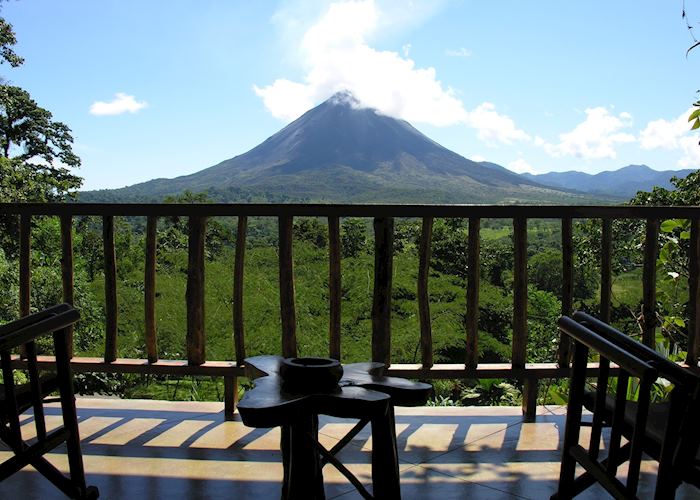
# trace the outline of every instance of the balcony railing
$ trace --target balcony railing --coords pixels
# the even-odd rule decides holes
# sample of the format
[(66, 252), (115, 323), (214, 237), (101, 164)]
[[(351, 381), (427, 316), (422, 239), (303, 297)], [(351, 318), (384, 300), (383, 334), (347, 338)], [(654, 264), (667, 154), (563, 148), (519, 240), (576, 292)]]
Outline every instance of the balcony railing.
[[(656, 323), (656, 267), (660, 221), (667, 219), (690, 219), (689, 286), (688, 364), (697, 365), (700, 348), (700, 326), (697, 317), (700, 306), (700, 207), (580, 206), (390, 205), (282, 204), (0, 204), (0, 214), (19, 216), (20, 316), (30, 312), (31, 269), (30, 262), (32, 216), (59, 216), (61, 220), (63, 301), (74, 302), (74, 272), (72, 230), (74, 216), (102, 216), (105, 284), (105, 350), (103, 358), (72, 357), (72, 365), (76, 371), (224, 376), (226, 410), (232, 413), (246, 353), (243, 282), (248, 217), (277, 217), (279, 232), (279, 295), (281, 326), (281, 354), (295, 357), (297, 350), (293, 255), (293, 219), (302, 216), (327, 218), (329, 249), (329, 356), (341, 359), (341, 261), (340, 218), (359, 217), (374, 219), (374, 283), (372, 312), (372, 360), (388, 364), (390, 374), (425, 379), (454, 378), (515, 378), (523, 382), (523, 409), (527, 419), (534, 419), (538, 379), (568, 377), (569, 343), (560, 340), (557, 359), (549, 363), (527, 363), (528, 313), (527, 280), (527, 219), (560, 219), (562, 256), (562, 314), (573, 312), (574, 252), (572, 224), (575, 219), (602, 219), (600, 317), (610, 322), (612, 299), (612, 220), (633, 219), (646, 221), (643, 274), (642, 342), (654, 347)], [(429, 271), (433, 222), (435, 218), (468, 218), (468, 265), (464, 364), (434, 364), (429, 295)], [(482, 219), (512, 219), (514, 242), (512, 348), (511, 363), (479, 363), (478, 336), (480, 245), (480, 223)], [(156, 240), (158, 217), (186, 216), (189, 220), (188, 265), (186, 294), (187, 328), (186, 334), (187, 360), (159, 360), (155, 309), (156, 287)], [(233, 279), (233, 338), (235, 361), (206, 360), (204, 316), (205, 290), (204, 284), (206, 224), (209, 217), (238, 217)], [(117, 261), (114, 242), (114, 218), (124, 216), (147, 216), (144, 288), (144, 331), (147, 359), (118, 358), (117, 333)], [(391, 305), (394, 218), (422, 218), (417, 286), (421, 364), (391, 364)]]

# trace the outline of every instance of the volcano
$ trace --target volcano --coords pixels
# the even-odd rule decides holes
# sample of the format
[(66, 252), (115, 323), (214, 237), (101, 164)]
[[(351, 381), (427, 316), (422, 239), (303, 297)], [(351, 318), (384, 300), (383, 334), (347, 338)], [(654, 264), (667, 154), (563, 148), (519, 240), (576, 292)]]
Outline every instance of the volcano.
[(365, 107), (349, 92), (340, 92), (309, 111), (251, 150), (193, 174), (170, 179), (158, 179), (112, 191), (111, 200), (141, 197), (161, 197), (188, 191), (209, 193), (219, 201), (239, 201), (242, 193), (264, 193), (293, 200), (339, 202), (486, 203), (556, 201), (574, 202), (576, 195), (527, 179), (493, 163), (471, 161), (433, 141), (405, 121), (383, 115), (376, 110)]

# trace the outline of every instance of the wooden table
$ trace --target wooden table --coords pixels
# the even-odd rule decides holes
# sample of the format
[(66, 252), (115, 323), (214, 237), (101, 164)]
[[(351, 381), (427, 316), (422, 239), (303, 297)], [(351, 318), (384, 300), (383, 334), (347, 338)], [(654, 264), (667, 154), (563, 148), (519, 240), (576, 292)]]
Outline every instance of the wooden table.
[[(327, 463), (333, 464), (357, 489), (363, 498), (400, 499), (400, 490), (394, 414), (393, 406), (419, 406), (425, 404), (432, 389), (431, 385), (383, 375), (384, 364), (372, 362), (343, 365), (344, 372), (337, 389), (332, 392), (303, 394), (285, 392), (278, 374), (283, 357), (275, 356), (260, 356), (245, 359), (247, 374), (254, 379), (254, 388), (245, 394), (238, 406), (244, 425), (265, 428), (281, 426), (282, 432), (281, 444), (284, 472), (282, 500), (305, 499), (318, 500), (325, 499), (322, 470)], [(361, 482), (334, 456), (362, 430), (367, 423), (371, 423), (372, 435), (372, 480), (374, 496), (370, 495)], [(329, 451), (318, 442), (318, 418), (320, 414), (343, 418), (359, 419), (358, 424)]]

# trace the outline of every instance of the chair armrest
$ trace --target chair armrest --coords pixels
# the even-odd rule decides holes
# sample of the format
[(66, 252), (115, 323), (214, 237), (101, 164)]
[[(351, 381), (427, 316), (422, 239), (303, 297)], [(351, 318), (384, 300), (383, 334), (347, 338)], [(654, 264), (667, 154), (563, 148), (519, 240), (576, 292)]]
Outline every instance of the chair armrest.
[(30, 325), (67, 310), (72, 309), (71, 305), (64, 303), (62, 304), (58, 304), (43, 310), (4, 324), (0, 325), (0, 338), (10, 332), (16, 331)]
[(655, 379), (658, 375), (658, 370), (645, 360), (638, 357), (621, 346), (614, 343), (590, 329), (586, 326), (566, 316), (561, 316), (558, 321), (559, 329), (580, 343), (616, 364), (629, 373), (637, 377)]
[(12, 349), (31, 341), (43, 335), (63, 329), (77, 322), (80, 317), (78, 311), (68, 304), (61, 304), (5, 325), (0, 330), (0, 351), (4, 351)]

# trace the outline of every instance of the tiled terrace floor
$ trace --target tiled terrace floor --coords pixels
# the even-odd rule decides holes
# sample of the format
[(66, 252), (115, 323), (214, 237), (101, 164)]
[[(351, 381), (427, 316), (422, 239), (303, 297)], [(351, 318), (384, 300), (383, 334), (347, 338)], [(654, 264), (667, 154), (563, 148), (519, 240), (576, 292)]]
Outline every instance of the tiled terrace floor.
[[(89, 483), (99, 487), (102, 499), (150, 498), (185, 499), (208, 498), (266, 499), (279, 498), (282, 472), (278, 429), (253, 429), (245, 427), (239, 420), (224, 422), (222, 404), (81, 398), (78, 402), (84, 457)], [(456, 499), (547, 498), (556, 490), (565, 417), (562, 408), (541, 408), (536, 423), (524, 423), (519, 408), (499, 407), (473, 407), (469, 408), (398, 408), (396, 419), (403, 499)], [(29, 468), (0, 484), (0, 498), (43, 499), (63, 498), (47, 481)], [(338, 456), (368, 487), (371, 482), (369, 432), (365, 430)], [(362, 498), (331, 465), (324, 469), (327, 498)], [(323, 417), (320, 426), (321, 440), (329, 448), (353, 425), (348, 421)], [(643, 478), (639, 493), (641, 498), (651, 498), (655, 479), (653, 462), (645, 462)], [(65, 471), (67, 464), (59, 449), (48, 458)], [(700, 491), (687, 487), (679, 492), (678, 498), (700, 498)], [(578, 498), (605, 498), (606, 494), (596, 486)], [(28, 438), (34, 428), (28, 416), (23, 431)], [(59, 417), (54, 412), (47, 419), (57, 425)], [(0, 460), (10, 455), (5, 448), (0, 448)]]

